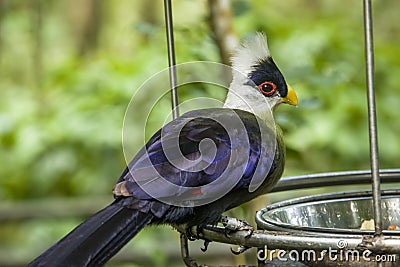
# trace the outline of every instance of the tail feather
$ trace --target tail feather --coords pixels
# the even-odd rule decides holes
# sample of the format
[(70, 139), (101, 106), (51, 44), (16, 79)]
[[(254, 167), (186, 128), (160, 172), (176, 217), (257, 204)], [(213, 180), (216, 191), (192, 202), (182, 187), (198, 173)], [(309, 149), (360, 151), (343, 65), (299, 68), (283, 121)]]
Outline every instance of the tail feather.
[(146, 213), (120, 206), (120, 202), (116, 201), (100, 211), (78, 226), (66, 236), (55, 244), (27, 266), (98, 266), (103, 264), (107, 261), (114, 255), (145, 226), (151, 223), (154, 216), (150, 213)]
[[(144, 227), (147, 225), (149, 225), (154, 217), (151, 213), (146, 213), (138, 212), (135, 217), (134, 221), (126, 221), (124, 225), (120, 228), (118, 230), (120, 234), (116, 235), (106, 244), (102, 248), (92, 260), (88, 266), (98, 266), (103, 265), (123, 247), (127, 243)], [(118, 214), (124, 216), (124, 213), (131, 213), (131, 210), (125, 209), (122, 213)], [(118, 222), (122, 219), (113, 217)]]

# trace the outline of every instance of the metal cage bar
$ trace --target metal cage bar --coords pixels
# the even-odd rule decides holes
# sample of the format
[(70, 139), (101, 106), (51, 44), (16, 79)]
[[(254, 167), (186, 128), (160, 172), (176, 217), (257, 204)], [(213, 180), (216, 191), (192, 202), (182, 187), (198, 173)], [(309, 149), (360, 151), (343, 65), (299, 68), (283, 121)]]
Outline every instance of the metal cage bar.
[(173, 29), (172, 7), (171, 0), (164, 0), (165, 21), (166, 29), (167, 46), (168, 52), (169, 73), (170, 83), (171, 95), (171, 99), (172, 111), (173, 119), (176, 119), (179, 115), (179, 104), (177, 86), (176, 64), (175, 49)]
[(374, 62), (373, 39), (372, 9), (371, 4), (371, 0), (364, 0), (364, 26), (365, 44), (366, 66), (367, 95), (368, 105), (369, 134), (370, 148), (370, 161), (372, 176), (372, 185), (375, 226), (375, 235), (382, 235), (382, 223), (381, 200), (381, 195), (379, 171), (379, 163), (378, 144), (377, 127), (376, 110), (374, 80)]

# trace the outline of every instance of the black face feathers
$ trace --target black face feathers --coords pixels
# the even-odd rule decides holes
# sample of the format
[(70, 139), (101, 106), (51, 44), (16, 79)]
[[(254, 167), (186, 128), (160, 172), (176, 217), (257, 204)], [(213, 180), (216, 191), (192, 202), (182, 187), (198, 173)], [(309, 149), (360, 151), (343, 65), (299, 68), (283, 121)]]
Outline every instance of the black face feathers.
[[(236, 49), (232, 59), (232, 68), (238, 72), (233, 72), (233, 81), (237, 81), (244, 85), (250, 86), (262, 93), (269, 101), (272, 107), (282, 103), (287, 103), (297, 105), (297, 98), (294, 93), (290, 93), (289, 89), (282, 74), (272, 59), (267, 43), (266, 36), (262, 33), (257, 33), (244, 41), (240, 47)], [(239, 90), (240, 84), (238, 87), (234, 89)], [(243, 79), (243, 73), (246, 80)], [(289, 95), (290, 99), (286, 99)]]
[[(252, 66), (252, 71), (248, 74), (248, 78), (252, 80), (257, 86), (261, 90), (263, 90), (261, 86), (265, 86), (265, 83), (267, 83), (269, 87), (271, 83), (276, 86), (276, 90), (281, 97), (286, 97), (288, 92), (287, 84), (282, 74), (276, 65), (271, 57), (267, 58), (259, 61), (259, 62)], [(263, 94), (266, 96), (271, 96), (275, 94)]]
[[(255, 83), (262, 94), (267, 97), (271, 97), (279, 93), (280, 97), (286, 97), (288, 93), (288, 88), (282, 74), (272, 59), (269, 51), (266, 37), (263, 33), (257, 32), (256, 34), (242, 43), (242, 46), (237, 49), (232, 59), (233, 68), (241, 73), (245, 74), (251, 81)], [(276, 92), (272, 93), (267, 93), (275, 90), (271, 89), (276, 85)], [(266, 85), (262, 83), (264, 83), (269, 83)], [(251, 82), (247, 83), (250, 85)]]

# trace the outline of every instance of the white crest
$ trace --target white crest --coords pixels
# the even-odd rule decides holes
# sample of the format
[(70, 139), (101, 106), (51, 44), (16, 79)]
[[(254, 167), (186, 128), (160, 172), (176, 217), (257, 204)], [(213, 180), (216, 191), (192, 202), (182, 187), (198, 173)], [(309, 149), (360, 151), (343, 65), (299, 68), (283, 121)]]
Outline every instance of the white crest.
[(232, 58), (233, 78), (225, 102), (224, 107), (229, 108), (233, 108), (248, 111), (257, 115), (264, 121), (268, 121), (270, 117), (270, 113), (272, 108), (281, 100), (275, 97), (267, 98), (262, 95), (259, 90), (257, 90), (250, 84), (246, 84), (249, 80), (248, 75), (253, 69), (253, 67), (262, 60), (265, 60), (271, 57), (268, 47), (266, 37), (263, 33), (257, 32), (256, 34), (242, 43), (240, 47), (236, 49)]
[(232, 66), (235, 70), (240, 72), (246, 75), (250, 73), (251, 67), (257, 63), (261, 60), (264, 60), (270, 57), (270, 53), (268, 47), (267, 40), (265, 34), (258, 31), (253, 37), (248, 39), (242, 43), (241, 47), (236, 49), (232, 58)]

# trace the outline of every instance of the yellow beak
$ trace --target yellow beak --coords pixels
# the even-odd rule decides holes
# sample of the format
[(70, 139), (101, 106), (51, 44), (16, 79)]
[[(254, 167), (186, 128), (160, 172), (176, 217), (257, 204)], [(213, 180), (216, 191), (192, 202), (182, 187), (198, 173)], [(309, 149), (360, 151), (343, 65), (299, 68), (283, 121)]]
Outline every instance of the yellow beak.
[(297, 107), (298, 105), (298, 99), (296, 94), (292, 87), (288, 84), (287, 85), (288, 91), (287, 96), (283, 98), (283, 102)]

